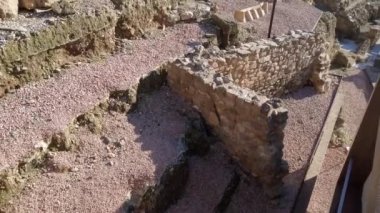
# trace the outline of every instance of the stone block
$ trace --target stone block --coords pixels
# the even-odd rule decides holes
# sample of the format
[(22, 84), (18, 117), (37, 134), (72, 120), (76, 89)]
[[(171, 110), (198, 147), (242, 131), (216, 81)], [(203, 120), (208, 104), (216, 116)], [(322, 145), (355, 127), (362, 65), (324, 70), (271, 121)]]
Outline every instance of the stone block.
[(16, 0), (0, 0), (0, 19), (11, 18), (17, 17), (18, 13), (18, 1)]
[(337, 68), (342, 67), (346, 68), (350, 68), (354, 66), (356, 62), (356, 55), (352, 53), (348, 52), (344, 50), (340, 50), (336, 55), (332, 63), (333, 66)]

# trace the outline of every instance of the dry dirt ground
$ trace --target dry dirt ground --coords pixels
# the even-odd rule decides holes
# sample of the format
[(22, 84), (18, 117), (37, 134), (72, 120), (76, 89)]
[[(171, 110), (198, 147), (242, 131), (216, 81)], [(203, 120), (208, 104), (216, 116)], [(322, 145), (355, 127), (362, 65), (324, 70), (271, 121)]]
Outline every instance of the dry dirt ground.
[(183, 111), (189, 107), (182, 102), (180, 98), (170, 92), (168, 88), (163, 88), (145, 98), (139, 105), (136, 111), (127, 115), (119, 113), (105, 114), (103, 118), (103, 129), (101, 134), (94, 134), (85, 127), (78, 127), (74, 134), (80, 141), (79, 151), (70, 152), (60, 152), (54, 153), (43, 174), (30, 183), (18, 198), (12, 200), (12, 206), (6, 212), (114, 212), (126, 201), (132, 190), (137, 190), (148, 183), (157, 181), (166, 167), (176, 159), (183, 149), (180, 140), (186, 129), (186, 119), (183, 115)]
[(180, 55), (187, 51), (190, 46), (200, 39), (202, 32), (197, 24), (182, 24), (169, 29), (161, 36), (146, 40), (138, 40), (132, 41), (132, 54), (124, 54), (113, 56), (105, 60), (89, 64), (81, 64), (62, 73), (57, 77), (29, 84), (0, 100), (0, 169), (16, 165), (19, 159), (33, 151), (36, 144), (43, 139), (44, 135), (53, 133), (63, 129), (74, 118), (90, 109), (102, 100), (108, 97), (110, 91), (121, 89), (126, 89), (136, 84), (141, 76), (153, 70), (167, 60)]

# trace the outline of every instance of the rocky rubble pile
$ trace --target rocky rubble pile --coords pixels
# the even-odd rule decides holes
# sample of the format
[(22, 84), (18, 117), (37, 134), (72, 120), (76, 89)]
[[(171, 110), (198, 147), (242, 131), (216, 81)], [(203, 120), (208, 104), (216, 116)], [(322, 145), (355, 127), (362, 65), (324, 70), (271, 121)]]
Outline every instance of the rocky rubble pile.
[(380, 18), (380, 2), (376, 1), (369, 1), (365, 0), (361, 1), (347, 0), (315, 0), (316, 6), (324, 10), (331, 11), (336, 16), (337, 20), (337, 31), (339, 36), (343, 37), (356, 38), (360, 34), (360, 30), (362, 26), (368, 25), (368, 23), (376, 19)]

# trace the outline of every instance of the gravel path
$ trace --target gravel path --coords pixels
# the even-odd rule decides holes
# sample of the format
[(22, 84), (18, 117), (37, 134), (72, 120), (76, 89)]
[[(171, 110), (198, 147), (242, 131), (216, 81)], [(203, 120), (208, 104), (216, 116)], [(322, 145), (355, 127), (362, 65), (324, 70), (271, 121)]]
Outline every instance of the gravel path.
[(321, 130), (331, 104), (336, 89), (336, 85), (333, 85), (327, 93), (323, 94), (318, 94), (313, 87), (305, 87), (298, 91), (283, 98), (285, 108), (289, 110), (289, 119), (284, 131), (285, 135), (284, 142), (284, 159), (289, 162), (289, 169), (290, 173), (305, 169), (304, 167), (308, 161), (313, 148)]
[[(20, 196), (12, 201), (12, 207), (5, 211), (8, 212), (115, 212), (127, 199), (132, 190), (139, 189), (148, 183), (157, 181), (168, 164), (175, 161), (182, 149), (180, 139), (186, 129), (186, 119), (181, 112), (190, 108), (168, 89), (164, 88), (154, 93), (141, 102), (136, 112), (127, 115), (116, 113), (106, 114), (103, 121), (104, 127), (101, 135), (92, 134), (86, 127), (80, 127), (74, 135), (80, 140), (79, 152), (59, 152), (55, 154), (49, 165), (53, 166), (29, 184)], [(60, 172), (55, 169), (59, 164), (61, 168), (75, 168), (74, 172)], [(102, 134), (109, 139), (108, 145), (101, 138)]]
[(59, 76), (54, 78), (27, 85), (18, 90), (14, 94), (10, 94), (0, 100), (0, 169), (16, 165), (18, 160), (34, 150), (34, 145), (46, 135), (63, 129), (73, 118), (86, 111), (108, 96), (109, 92), (116, 89), (125, 89), (137, 83), (139, 77), (155, 68), (170, 58), (181, 55), (196, 41), (200, 39), (202, 33), (200, 28), (195, 24), (177, 25), (173, 28), (168, 28), (166, 33), (162, 36), (147, 40), (137, 40), (132, 42), (134, 52), (130, 55), (119, 55), (111, 57), (104, 61), (96, 63), (83, 65), (71, 69)]
[[(316, 8), (300, 0), (290, 0), (286, 2), (278, 1), (276, 8), (272, 31), (272, 36), (276, 35), (278, 36), (287, 33), (291, 30), (298, 30), (313, 31), (319, 19), (323, 12)], [(239, 8), (244, 8), (258, 4), (256, 1), (242, 0), (213, 0), (217, 5), (219, 13), (232, 19), (234, 11)], [(251, 22), (248, 22), (244, 25), (255, 27), (260, 38), (267, 38), (269, 26), (270, 18), (270, 13), (264, 16)]]
[(232, 178), (233, 172), (233, 167), (230, 163), (229, 158), (220, 147), (214, 146), (205, 157), (193, 157), (190, 161), (190, 174), (184, 195), (179, 201), (168, 210), (168, 213), (209, 213), (214, 211), (214, 209), (218, 204), (223, 196), (224, 191)]
[[(358, 69), (353, 69), (349, 76), (343, 79), (342, 83), (344, 94), (344, 104), (342, 110), (342, 117), (345, 121), (347, 126), (347, 130), (352, 140), (355, 136), (365, 112), (370, 96), (372, 89), (364, 72)], [(347, 153), (344, 148), (329, 148), (323, 164), (321, 174), (318, 176), (313, 195), (310, 201), (310, 211), (315, 212), (327, 212), (329, 210), (334, 193), (336, 183), (346, 160)]]

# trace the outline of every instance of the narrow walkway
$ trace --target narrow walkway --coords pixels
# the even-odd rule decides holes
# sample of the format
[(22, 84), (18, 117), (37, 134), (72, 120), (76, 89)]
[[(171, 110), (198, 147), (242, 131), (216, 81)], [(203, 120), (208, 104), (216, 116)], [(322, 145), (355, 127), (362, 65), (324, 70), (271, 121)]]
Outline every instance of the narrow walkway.
[[(350, 138), (354, 140), (368, 104), (371, 95), (372, 89), (367, 76), (363, 68), (364, 68), (363, 64), (359, 64), (356, 68), (351, 69), (348, 76), (342, 79), (343, 90), (344, 94), (344, 101), (342, 109), (342, 118), (344, 119), (347, 126), (347, 130)], [(329, 148), (324, 161), (320, 175), (318, 176), (314, 191), (310, 201), (309, 208), (310, 212), (328, 212), (330, 208), (331, 202), (334, 194), (336, 183), (346, 160), (347, 152), (343, 146), (339, 148)], [(372, 55), (376, 54), (379, 50), (375, 48), (371, 50), (369, 61), (373, 60)], [(356, 48), (352, 45), (344, 45), (345, 48), (350, 47), (349, 49), (353, 52)]]

